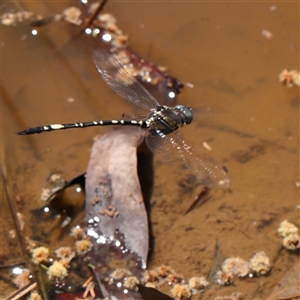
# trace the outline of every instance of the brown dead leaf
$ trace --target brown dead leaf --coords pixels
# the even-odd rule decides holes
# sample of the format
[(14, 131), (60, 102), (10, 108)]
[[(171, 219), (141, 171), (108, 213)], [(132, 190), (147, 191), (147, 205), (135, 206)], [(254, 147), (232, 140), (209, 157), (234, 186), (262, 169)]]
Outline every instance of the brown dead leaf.
[(266, 300), (287, 299), (291, 299), (296, 297), (300, 297), (300, 261), (294, 265), (289, 271), (287, 271), (279, 283), (275, 288), (272, 293)]
[(128, 270), (129, 274), (140, 279), (147, 260), (149, 238), (148, 233), (148, 222), (137, 171), (137, 147), (143, 141), (144, 133), (140, 128), (126, 127), (121, 127), (98, 137), (93, 146), (86, 174), (86, 217), (88, 225), (87, 231), (93, 245), (92, 249), (89, 253), (90, 261), (94, 266), (94, 271), (104, 296), (114, 296), (114, 299), (140, 299), (140, 294), (129, 290), (126, 297), (121, 287), (116, 286), (119, 281), (124, 279), (115, 279), (110, 275), (117, 269)]

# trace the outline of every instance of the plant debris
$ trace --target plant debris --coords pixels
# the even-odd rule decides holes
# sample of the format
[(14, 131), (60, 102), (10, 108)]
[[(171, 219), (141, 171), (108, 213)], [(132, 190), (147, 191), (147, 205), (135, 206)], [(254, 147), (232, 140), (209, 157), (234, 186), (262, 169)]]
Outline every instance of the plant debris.
[(294, 86), (295, 85), (300, 86), (300, 72), (297, 70), (293, 70), (287, 71), (289, 70), (285, 69), (279, 74), (279, 81), (287, 87), (290, 88)]
[(147, 216), (144, 205), (139, 180), (137, 174), (137, 147), (143, 140), (144, 132), (138, 128), (120, 127), (97, 138), (92, 148), (91, 155), (86, 174), (86, 202), (87, 234), (93, 246), (88, 255), (89, 261), (93, 266), (93, 270), (104, 296), (113, 296), (117, 299), (124, 299), (124, 293), (130, 295), (130, 299), (140, 299), (138, 294), (132, 291), (133, 285), (129, 283), (139, 281), (146, 266), (148, 250), (148, 231)]
[(298, 297), (300, 297), (300, 262), (297, 262), (291, 269), (287, 271), (281, 280), (275, 288), (272, 293), (266, 300), (286, 299), (290, 299)]

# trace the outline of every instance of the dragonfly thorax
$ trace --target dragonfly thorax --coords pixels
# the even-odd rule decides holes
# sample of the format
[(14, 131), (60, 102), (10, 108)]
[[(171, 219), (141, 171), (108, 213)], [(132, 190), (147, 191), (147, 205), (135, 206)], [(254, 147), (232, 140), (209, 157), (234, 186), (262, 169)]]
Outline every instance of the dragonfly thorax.
[(166, 106), (158, 106), (157, 109), (150, 114), (145, 122), (147, 127), (149, 128), (151, 133), (155, 135), (165, 134), (166, 135), (171, 133), (175, 131), (186, 124), (190, 124), (192, 120), (192, 112), (190, 108), (186, 106), (178, 105), (173, 108), (170, 108)]

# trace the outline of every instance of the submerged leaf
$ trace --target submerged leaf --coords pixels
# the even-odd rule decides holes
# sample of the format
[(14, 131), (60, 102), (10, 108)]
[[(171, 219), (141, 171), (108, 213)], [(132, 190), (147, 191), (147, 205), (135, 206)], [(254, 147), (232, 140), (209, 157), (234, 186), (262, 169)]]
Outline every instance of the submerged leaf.
[[(86, 174), (86, 217), (88, 225), (87, 232), (91, 239), (93, 247), (90, 253), (90, 262), (95, 266), (94, 271), (104, 296), (113, 296), (117, 299), (141, 299), (138, 293), (129, 291), (137, 289), (134, 283), (132, 287), (124, 287), (124, 279), (129, 276), (139, 279), (146, 266), (146, 262), (148, 251), (148, 229), (147, 216), (142, 196), (137, 170), (137, 148), (143, 139), (143, 131), (138, 128), (121, 127), (97, 138), (93, 146)], [(119, 276), (112, 276), (112, 273), (117, 270)]]
[(142, 296), (143, 300), (173, 300), (173, 298), (172, 298), (167, 295), (162, 293), (156, 289), (148, 287), (146, 287), (142, 285), (138, 284), (137, 286), (138, 286), (139, 291)]
[(275, 288), (271, 295), (266, 299), (268, 300), (285, 299), (291, 299), (296, 297), (300, 297), (300, 262), (298, 262), (288, 271), (285, 274), (279, 283)]

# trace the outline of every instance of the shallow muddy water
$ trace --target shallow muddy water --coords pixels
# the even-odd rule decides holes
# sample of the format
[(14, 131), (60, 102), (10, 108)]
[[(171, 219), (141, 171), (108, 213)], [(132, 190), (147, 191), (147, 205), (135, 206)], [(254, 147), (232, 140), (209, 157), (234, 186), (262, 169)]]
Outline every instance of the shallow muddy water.
[[(211, 285), (200, 294), (194, 295), (192, 299), (213, 299), (238, 292), (243, 294), (243, 299), (266, 299), (287, 270), (299, 260), (299, 252), (285, 250), (277, 231), (280, 222), (286, 219), (299, 227), (299, 185), (299, 87), (288, 88), (279, 83), (278, 76), (283, 69), (299, 69), (299, 3), (269, 2), (144, 2), (110, 1), (105, 8), (117, 18), (118, 25), (130, 38), (130, 45), (134, 52), (158, 65), (167, 66), (168, 73), (193, 86), (186, 86), (178, 97), (178, 102), (201, 111), (204, 107), (212, 109), (209, 113), (196, 112), (193, 123), (180, 130), (186, 141), (203, 152), (226, 165), (232, 177), (230, 189), (211, 189), (209, 200), (184, 215), (200, 188), (182, 188), (169, 168), (155, 161), (153, 194), (150, 201), (152, 231), (154, 242), (148, 264), (149, 269), (166, 263), (187, 279), (193, 276), (209, 276), (214, 264), (234, 256), (249, 260), (256, 252), (264, 251), (270, 259), (271, 270), (267, 275), (244, 279), (235, 278), (233, 285), (219, 286), (210, 278)], [(8, 231), (14, 227), (5, 192), (5, 185), (14, 203), (18, 200), (16, 207), (24, 216), (26, 226), (23, 234), (54, 249), (60, 246), (62, 237), (67, 241), (69, 228), (59, 229), (46, 219), (49, 228), (39, 227), (45, 217), (41, 212), (45, 204), (40, 199), (41, 190), (47, 177), (54, 171), (63, 171), (65, 178), (69, 179), (85, 171), (94, 137), (111, 129), (98, 127), (79, 130), (60, 131), (29, 136), (17, 136), (15, 132), (38, 125), (118, 118), (125, 114), (136, 113), (135, 107), (112, 92), (99, 75), (94, 65), (92, 57), (93, 44), (87, 36), (75, 36), (77, 27), (63, 22), (54, 23), (38, 29), (38, 35), (33, 35), (27, 21), (11, 26), (2, 26), (1, 55), (2, 88), (1, 155), (2, 165), (7, 171), (7, 182), (2, 183), (1, 216), (3, 242), (1, 261), (7, 264), (18, 262), (22, 252), (16, 240), (8, 237)], [(76, 2), (21, 2), (2, 3), (2, 12), (25, 10), (46, 16), (58, 13), (72, 5), (80, 5)], [(70, 227), (84, 223), (84, 211), (81, 197), (72, 199), (72, 219)], [(3, 300), (14, 289), (2, 275), (0, 293)], [(273, 34), (271, 38), (261, 35), (264, 29)], [(211, 152), (202, 145), (204, 141), (211, 147)]]

